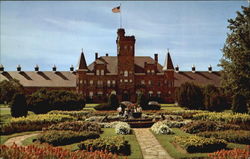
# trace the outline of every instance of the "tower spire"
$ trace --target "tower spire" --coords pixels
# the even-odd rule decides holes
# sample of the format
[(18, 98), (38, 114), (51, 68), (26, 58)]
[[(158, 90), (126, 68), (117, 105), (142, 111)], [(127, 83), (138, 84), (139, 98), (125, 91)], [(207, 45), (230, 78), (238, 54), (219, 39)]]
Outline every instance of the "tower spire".
[(166, 56), (165, 61), (163, 68), (163, 71), (172, 70), (174, 69), (171, 57), (169, 52), (169, 48), (168, 51), (168, 52)]
[(83, 48), (82, 50), (79, 61), (77, 67), (78, 70), (88, 70), (86, 62), (83, 51)]

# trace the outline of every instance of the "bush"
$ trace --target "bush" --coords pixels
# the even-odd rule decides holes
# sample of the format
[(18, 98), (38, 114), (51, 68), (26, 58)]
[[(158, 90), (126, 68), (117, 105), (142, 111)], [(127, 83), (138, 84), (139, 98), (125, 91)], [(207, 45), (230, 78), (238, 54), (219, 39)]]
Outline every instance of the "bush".
[(113, 109), (111, 110), (116, 110), (117, 109), (119, 105), (119, 101), (117, 95), (115, 94), (110, 94), (108, 101), (108, 105)]
[(204, 105), (207, 110), (210, 110), (211, 104), (211, 97), (214, 95), (218, 95), (220, 93), (218, 88), (213, 85), (209, 84), (205, 86), (203, 90), (204, 98)]
[(130, 148), (127, 142), (128, 141), (125, 141), (124, 137), (120, 136), (112, 136), (108, 137), (104, 137), (96, 139), (92, 139), (81, 142), (78, 146), (81, 150), (94, 151), (99, 150), (99, 151), (101, 150), (113, 153), (119, 154), (123, 154), (127, 155), (130, 154)]
[(78, 142), (89, 139), (94, 139), (100, 137), (98, 133), (92, 132), (78, 132), (69, 130), (65, 131), (59, 130), (61, 131), (51, 130), (49, 131), (47, 131), (43, 132), (37, 136), (37, 141), (41, 142), (42, 143), (47, 143), (53, 145), (53, 146), (66, 145)]
[(68, 115), (73, 117), (77, 119), (78, 120), (85, 120), (87, 115), (91, 114), (93, 112), (87, 111), (61, 111), (53, 110), (55, 111), (51, 111), (47, 114), (53, 114), (57, 115), (59, 114), (64, 115)]
[(116, 125), (120, 123), (120, 121), (114, 121), (114, 122), (100, 123), (98, 124), (103, 128), (115, 128)]
[(177, 94), (177, 100), (178, 104), (182, 107), (186, 107), (190, 109), (202, 109), (204, 108), (203, 103), (203, 95), (202, 91), (200, 87), (192, 83), (187, 82), (183, 84), (182, 83)]
[(182, 127), (181, 129), (186, 132), (189, 133), (193, 134), (196, 133), (207, 131), (218, 131), (231, 129), (236, 130), (240, 129), (240, 126), (231, 124), (227, 124), (215, 122), (209, 121), (196, 121), (189, 123)]
[(211, 95), (210, 99), (210, 103), (211, 105), (206, 108), (210, 111), (213, 111), (220, 112), (228, 108), (229, 102), (228, 104), (227, 98), (226, 96), (220, 95), (214, 94), (216, 95)]
[(208, 157), (212, 159), (245, 159), (249, 158), (250, 154), (250, 146), (245, 147), (247, 148), (241, 149), (237, 148), (232, 150), (222, 150), (212, 153), (208, 154)]
[(233, 130), (228, 130), (224, 131), (220, 131), (210, 132), (209, 131), (198, 133), (197, 135), (204, 137), (209, 138), (213, 137), (219, 139), (223, 139), (229, 142), (237, 143), (242, 144), (246, 144), (250, 145), (250, 131), (238, 130), (237, 131)]
[(118, 156), (114, 155), (113, 154), (99, 151), (91, 152), (81, 151), (77, 151), (71, 152), (70, 150), (61, 148), (59, 147), (54, 147), (47, 144), (42, 144), (38, 146), (34, 145), (22, 146), (18, 146), (14, 144), (12, 146), (0, 145), (0, 157), (6, 159), (37, 159), (35, 158), (44, 159), (94, 159), (118, 159)]
[(165, 123), (164, 124), (171, 128), (178, 128), (182, 127), (192, 121), (175, 121), (165, 120), (161, 122)]
[(244, 96), (240, 95), (235, 95), (234, 97), (233, 95), (232, 109), (234, 112), (241, 113), (246, 113), (248, 112), (246, 98)]
[(144, 110), (148, 110), (148, 99), (144, 93), (140, 93), (138, 96), (137, 100), (137, 104)]
[(125, 134), (130, 134), (131, 130), (130, 125), (128, 123), (124, 122), (118, 122), (117, 124), (116, 122), (115, 128), (115, 132), (118, 134), (127, 135)]
[(26, 99), (24, 94), (22, 94), (16, 93), (18, 94), (15, 94), (12, 100), (10, 105), (11, 109), (11, 116), (14, 117), (20, 117), (24, 116), (26, 117), (28, 112), (27, 107)]
[(76, 119), (72, 117), (67, 115), (51, 115), (47, 114), (45, 115), (31, 115), (26, 117), (12, 118), (9, 122), (5, 124), (0, 126), (0, 133), (3, 134), (8, 134), (20, 132), (29, 131), (42, 130), (43, 127), (47, 127), (52, 124), (59, 123), (59, 122), (72, 121)]
[(75, 93), (69, 91), (59, 90), (50, 90), (42, 89), (37, 91), (30, 96), (28, 100), (28, 105), (30, 110), (37, 114), (44, 113), (46, 113), (52, 110), (65, 110), (63, 111), (70, 110), (80, 110), (84, 108), (85, 104), (84, 98)]
[(19, 82), (18, 80), (14, 79), (9, 81), (8, 80), (4, 80), (0, 82), (0, 103), (10, 103), (16, 93), (21, 93), (21, 95), (24, 91), (23, 87)]
[(42, 129), (45, 130), (64, 130), (79, 131), (79, 132), (84, 131), (99, 133), (100, 135), (101, 131), (101, 127), (98, 123), (90, 122), (77, 121), (74, 121), (70, 122), (66, 122), (55, 124), (53, 124), (47, 128)]
[(157, 134), (174, 134), (174, 131), (173, 133), (172, 129), (169, 128), (166, 124), (166, 123), (159, 121), (154, 124), (153, 125), (151, 128), (152, 131)]
[(114, 108), (113, 108), (107, 103), (102, 103), (97, 105), (93, 108), (96, 110), (102, 111), (103, 110), (114, 110)]
[(227, 142), (223, 140), (219, 139), (211, 138), (207, 138), (195, 136), (176, 136), (174, 140), (175, 140), (176, 144), (177, 143), (188, 152), (190, 153), (205, 152), (213, 152), (222, 149), (226, 148), (227, 144)]

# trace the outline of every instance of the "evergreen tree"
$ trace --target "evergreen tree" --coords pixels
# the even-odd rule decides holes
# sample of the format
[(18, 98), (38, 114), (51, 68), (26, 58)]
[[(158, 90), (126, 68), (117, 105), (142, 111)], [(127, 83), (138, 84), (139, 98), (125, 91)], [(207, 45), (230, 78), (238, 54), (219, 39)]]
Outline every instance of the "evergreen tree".
[(233, 97), (232, 108), (232, 109), (234, 112), (243, 113), (247, 112), (247, 109), (246, 100), (245, 96), (240, 95), (236, 95)]
[(138, 96), (137, 100), (137, 104), (141, 106), (140, 107), (144, 110), (148, 109), (148, 99), (145, 95), (144, 93), (140, 93)]
[(27, 116), (27, 106), (26, 99), (24, 94), (16, 93), (18, 94), (15, 94), (12, 100), (10, 105), (11, 107), (11, 116), (14, 117), (18, 117)]
[(227, 37), (223, 50), (223, 56), (219, 65), (222, 67), (222, 87), (225, 89), (227, 93), (233, 95), (233, 96), (237, 95), (244, 96), (249, 103), (250, 99), (250, 7), (242, 7), (242, 12), (237, 12), (237, 15), (235, 19), (228, 19), (229, 24), (228, 29), (229, 27), (230, 32)]
[(110, 94), (108, 101), (108, 104), (111, 108), (112, 106), (112, 110), (113, 108), (114, 110), (118, 108), (119, 104), (119, 102), (118, 98), (116, 94)]

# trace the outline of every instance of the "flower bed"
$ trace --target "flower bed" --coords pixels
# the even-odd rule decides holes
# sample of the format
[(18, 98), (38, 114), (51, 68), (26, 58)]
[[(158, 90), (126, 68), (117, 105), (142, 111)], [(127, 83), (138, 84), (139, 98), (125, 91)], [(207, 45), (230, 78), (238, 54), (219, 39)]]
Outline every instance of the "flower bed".
[(72, 144), (73, 143), (78, 142), (89, 139), (94, 139), (100, 137), (98, 133), (90, 132), (78, 132), (67, 130), (69, 131), (59, 131), (53, 130), (51, 131), (46, 131), (42, 133), (37, 136), (37, 141), (41, 142), (42, 143), (47, 143), (53, 145), (53, 146), (64, 145)]
[(211, 138), (212, 137), (219, 139), (223, 139), (229, 142), (244, 144), (246, 144), (250, 145), (250, 131), (238, 130), (237, 131), (233, 130), (227, 130), (225, 131), (206, 132), (203, 132), (196, 134), (203, 137)]
[(130, 154), (130, 149), (128, 144), (127, 141), (125, 141), (124, 137), (120, 136), (112, 136), (108, 137), (104, 137), (96, 139), (92, 139), (81, 142), (78, 146), (81, 150), (93, 151), (100, 150), (107, 151), (112, 153), (121, 154), (127, 155)]
[(153, 125), (151, 128), (152, 131), (157, 134), (173, 134), (175, 133), (171, 130), (173, 129), (171, 129), (166, 125), (167, 124), (161, 121), (159, 121), (154, 124)]
[(60, 111), (54, 110), (56, 111), (51, 111), (47, 114), (54, 114), (59, 115), (57, 114), (62, 115), (69, 115), (76, 118), (78, 120), (85, 120), (86, 116), (92, 112), (88, 111)]
[(240, 149), (236, 148), (238, 149), (228, 150), (222, 150), (212, 153), (208, 154), (209, 158), (214, 159), (248, 159), (250, 155), (250, 146), (248, 146), (244, 149)]
[(184, 131), (188, 133), (192, 133), (191, 134), (207, 131), (218, 131), (232, 129), (232, 130), (236, 130), (240, 129), (240, 127), (236, 125), (232, 124), (228, 124), (216, 122), (208, 121), (204, 121), (200, 120), (202, 121), (194, 121), (190, 123), (187, 124), (181, 128)]
[(93, 152), (79, 151), (72, 152), (69, 150), (57, 147), (53, 147), (49, 145), (43, 145), (45, 144), (38, 146), (30, 145), (25, 147), (23, 146), (18, 146), (14, 144), (11, 146), (0, 145), (0, 158), (9, 159), (46, 159), (44, 158), (51, 159), (116, 159), (119, 157), (116, 155), (109, 153), (98, 151)]
[(169, 127), (172, 128), (179, 128), (191, 122), (192, 121), (177, 121), (167, 120), (163, 120), (165, 121), (161, 121)]
[(99, 133), (101, 133), (101, 127), (98, 123), (90, 122), (77, 121), (74, 121), (70, 122), (66, 122), (55, 124), (52, 125), (47, 128), (42, 129), (45, 130), (64, 130), (81, 131), (89, 131)]
[(125, 134), (130, 134), (131, 130), (130, 125), (128, 123), (124, 122), (118, 122), (115, 126), (115, 132), (118, 134), (127, 135)]
[(44, 114), (42, 115), (32, 115), (25, 117), (15, 118), (11, 118), (11, 120), (7, 123), (3, 125), (1, 125), (0, 129), (0, 133), (3, 134), (8, 134), (20, 132), (29, 131), (42, 130), (43, 127), (46, 127), (52, 124), (58, 123), (60, 122), (71, 121), (75, 120), (75, 118), (68, 115), (58, 115), (48, 114)]
[(200, 137), (196, 136), (176, 136), (174, 140), (177, 143), (188, 152), (190, 153), (205, 152), (212, 152), (226, 148), (227, 144), (227, 142), (221, 139), (209, 138)]

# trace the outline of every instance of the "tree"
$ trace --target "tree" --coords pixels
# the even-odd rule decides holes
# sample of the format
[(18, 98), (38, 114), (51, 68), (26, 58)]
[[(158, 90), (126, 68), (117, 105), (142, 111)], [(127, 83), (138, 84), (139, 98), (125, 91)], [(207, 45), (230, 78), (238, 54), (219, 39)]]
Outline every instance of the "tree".
[(0, 82), (0, 103), (10, 103), (12, 99), (16, 93), (23, 93), (24, 89), (23, 91), (23, 86), (20, 84), (18, 80), (14, 79), (9, 81), (8, 80), (4, 80)]
[(178, 91), (177, 97), (177, 101), (180, 106), (189, 108), (190, 109), (203, 109), (203, 96), (202, 89), (198, 86), (192, 83), (186, 82), (182, 84), (181, 85)]
[(118, 108), (119, 104), (118, 98), (116, 94), (110, 94), (108, 101), (108, 105), (114, 109), (115, 110)]
[(235, 19), (228, 19), (229, 24), (228, 29), (229, 27), (230, 32), (227, 37), (223, 50), (223, 56), (219, 64), (222, 68), (222, 86), (228, 94), (235, 96), (237, 95), (244, 96), (249, 103), (250, 99), (250, 7), (242, 7), (242, 12), (237, 12), (237, 15)]
[(232, 109), (234, 112), (243, 113), (247, 112), (247, 109), (246, 100), (245, 96), (240, 95), (236, 95), (233, 97), (232, 108)]
[(137, 104), (141, 106), (140, 107), (144, 110), (148, 109), (148, 99), (145, 95), (144, 93), (140, 93), (138, 96), (137, 100)]
[(20, 93), (16, 93), (18, 94), (15, 94), (12, 100), (10, 105), (11, 109), (11, 116), (14, 117), (20, 117), (25, 116), (26, 118), (28, 110), (27, 109), (27, 105), (25, 95)]

